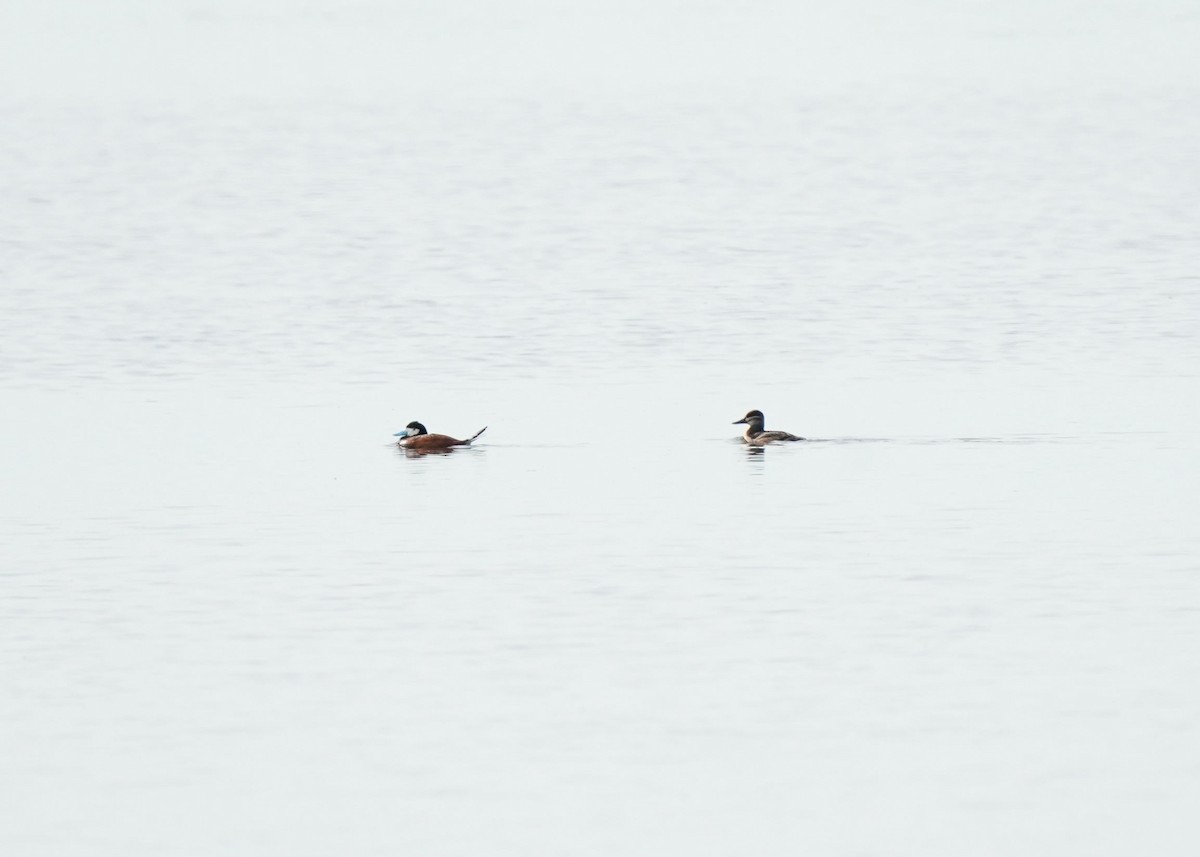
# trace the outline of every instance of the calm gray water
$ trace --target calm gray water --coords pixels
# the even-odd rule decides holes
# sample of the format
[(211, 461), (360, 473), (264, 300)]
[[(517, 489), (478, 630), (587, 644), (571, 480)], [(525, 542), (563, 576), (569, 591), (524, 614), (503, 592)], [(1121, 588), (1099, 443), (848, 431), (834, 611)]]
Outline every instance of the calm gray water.
[[(3, 855), (447, 855), (1184, 855), (1200, 850), (1200, 216), (1200, 13), (1192, 3), (840, 4), (462, 3), (439, 10), (380, 3), (14, 3), (0, 13), (0, 843)], [(459, 437), (490, 426), (475, 449), (407, 459), (390, 435), (413, 418)], [(813, 442), (750, 452), (730, 423), (751, 408)]]

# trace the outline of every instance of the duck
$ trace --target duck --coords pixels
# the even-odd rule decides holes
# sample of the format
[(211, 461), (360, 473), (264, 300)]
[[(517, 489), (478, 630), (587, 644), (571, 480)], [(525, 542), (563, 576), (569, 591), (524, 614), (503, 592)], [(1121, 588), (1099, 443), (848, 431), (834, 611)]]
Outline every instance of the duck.
[(398, 446), (405, 449), (420, 450), (442, 450), (460, 446), (468, 446), (486, 431), (487, 426), (481, 429), (468, 439), (458, 439), (442, 434), (430, 434), (425, 426), (417, 420), (409, 423), (403, 431), (397, 432), (392, 436), (400, 438), (397, 442)]
[(764, 446), (775, 441), (800, 441), (805, 439), (783, 431), (764, 431), (765, 418), (760, 410), (751, 410), (742, 418), (734, 422), (733, 425), (745, 424), (747, 427), (743, 435), (744, 443), (754, 446)]

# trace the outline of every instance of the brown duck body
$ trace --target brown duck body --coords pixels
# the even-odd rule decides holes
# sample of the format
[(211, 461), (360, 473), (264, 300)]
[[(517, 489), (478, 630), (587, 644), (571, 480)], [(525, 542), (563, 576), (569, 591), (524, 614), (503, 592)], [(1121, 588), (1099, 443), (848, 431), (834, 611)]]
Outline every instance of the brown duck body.
[(453, 447), (470, 445), (473, 439), (458, 439), (442, 434), (425, 434), (401, 439), (398, 443), (402, 448), (413, 449), (441, 449)]
[(447, 435), (429, 433), (421, 423), (415, 421), (409, 423), (405, 430), (396, 434), (400, 439), (396, 442), (401, 448), (419, 451), (443, 450), (459, 446), (468, 446), (486, 430), (486, 426), (470, 438), (461, 440)]
[(765, 431), (755, 434), (749, 431), (743, 434), (744, 443), (754, 446), (764, 446), (772, 442), (780, 441), (787, 442), (804, 440), (802, 438), (783, 431)]
[(745, 424), (747, 427), (743, 435), (743, 439), (746, 444), (753, 446), (764, 446), (772, 442), (779, 441), (785, 442), (794, 441), (801, 441), (805, 439), (786, 432), (774, 430), (770, 431), (764, 430), (765, 419), (761, 411), (752, 410), (744, 417), (732, 424)]

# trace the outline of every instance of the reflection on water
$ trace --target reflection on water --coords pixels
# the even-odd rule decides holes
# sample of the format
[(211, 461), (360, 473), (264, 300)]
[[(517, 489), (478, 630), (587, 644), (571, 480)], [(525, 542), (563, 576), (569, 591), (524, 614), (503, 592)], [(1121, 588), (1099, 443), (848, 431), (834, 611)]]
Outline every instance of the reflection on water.
[(396, 444), (395, 446), (398, 453), (402, 453), (405, 458), (413, 459), (417, 459), (429, 456), (448, 456), (454, 454), (458, 454), (479, 453), (483, 451), (482, 447), (473, 445), (471, 446), (463, 446), (435, 449), (420, 449), (404, 448)]

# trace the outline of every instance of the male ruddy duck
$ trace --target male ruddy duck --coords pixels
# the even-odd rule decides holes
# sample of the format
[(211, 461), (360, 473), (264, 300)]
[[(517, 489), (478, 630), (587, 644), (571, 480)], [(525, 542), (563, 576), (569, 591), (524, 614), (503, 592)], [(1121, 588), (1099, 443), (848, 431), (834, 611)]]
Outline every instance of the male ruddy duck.
[(460, 440), (443, 434), (430, 434), (424, 425), (416, 421), (409, 423), (403, 431), (395, 433), (394, 436), (399, 437), (398, 445), (402, 448), (417, 450), (443, 450), (458, 446), (468, 446), (486, 430), (486, 426), (468, 439)]
[(764, 446), (773, 441), (800, 441), (805, 439), (783, 431), (764, 431), (765, 418), (760, 410), (751, 410), (744, 417), (732, 424), (746, 424), (747, 427), (743, 435), (744, 442), (753, 446)]

